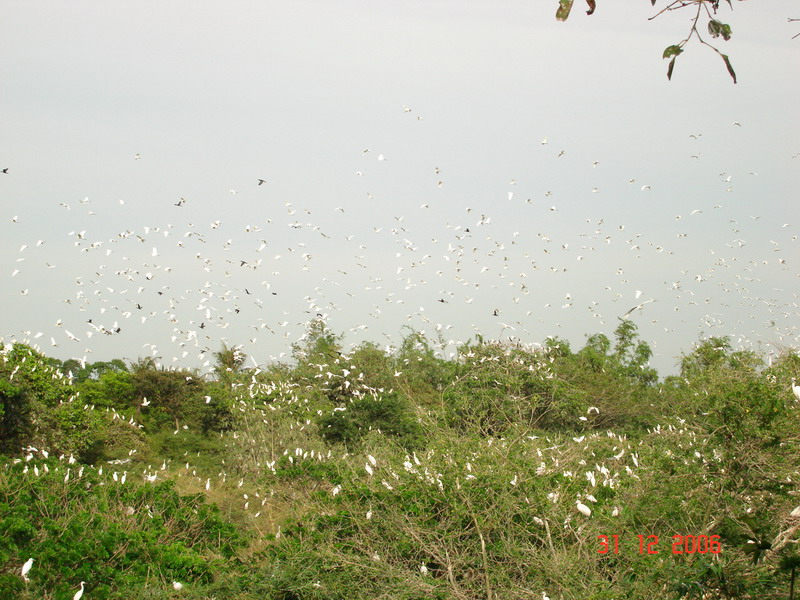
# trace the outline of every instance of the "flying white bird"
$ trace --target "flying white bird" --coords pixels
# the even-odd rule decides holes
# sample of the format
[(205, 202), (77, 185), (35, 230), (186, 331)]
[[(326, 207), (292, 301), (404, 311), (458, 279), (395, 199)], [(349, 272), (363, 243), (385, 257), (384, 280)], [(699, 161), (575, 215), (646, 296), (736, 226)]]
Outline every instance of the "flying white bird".
[(628, 319), (631, 314), (638, 309), (642, 309), (644, 305), (655, 301), (655, 299), (649, 299), (633, 307), (629, 310), (621, 317), (623, 320)]

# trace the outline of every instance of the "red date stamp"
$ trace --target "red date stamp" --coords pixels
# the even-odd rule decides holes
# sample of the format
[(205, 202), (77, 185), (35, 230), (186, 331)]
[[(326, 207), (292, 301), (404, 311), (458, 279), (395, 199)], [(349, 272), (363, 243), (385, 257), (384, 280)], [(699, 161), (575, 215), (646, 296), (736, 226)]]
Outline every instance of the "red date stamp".
[[(721, 554), (722, 548), (719, 535), (672, 535), (671, 554)], [(637, 535), (639, 554), (660, 554), (662, 549), (659, 545), (659, 535), (641, 535)], [(620, 542), (620, 535), (615, 534), (611, 535), (597, 535), (599, 545), (598, 554), (619, 554)]]

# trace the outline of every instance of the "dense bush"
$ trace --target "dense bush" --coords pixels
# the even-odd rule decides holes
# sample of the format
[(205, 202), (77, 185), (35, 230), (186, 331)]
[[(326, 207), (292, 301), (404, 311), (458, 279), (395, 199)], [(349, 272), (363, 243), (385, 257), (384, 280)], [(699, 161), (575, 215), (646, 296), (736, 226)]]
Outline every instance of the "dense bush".
[(343, 410), (332, 411), (319, 418), (318, 423), (321, 434), (326, 440), (351, 445), (357, 443), (370, 431), (377, 431), (389, 437), (396, 439), (399, 444), (408, 449), (420, 448), (424, 443), (423, 427), (416, 421), (413, 410), (408, 401), (396, 393), (372, 393), (363, 395), (347, 404)]
[(547, 354), (515, 345), (481, 342), (463, 346), (459, 351), (459, 360), (455, 378), (442, 392), (448, 422), (460, 432), (474, 432), (489, 436), (501, 435), (511, 426), (518, 425), (530, 427), (563, 426), (565, 422), (574, 423), (585, 408), (587, 396), (567, 382), (554, 377)]

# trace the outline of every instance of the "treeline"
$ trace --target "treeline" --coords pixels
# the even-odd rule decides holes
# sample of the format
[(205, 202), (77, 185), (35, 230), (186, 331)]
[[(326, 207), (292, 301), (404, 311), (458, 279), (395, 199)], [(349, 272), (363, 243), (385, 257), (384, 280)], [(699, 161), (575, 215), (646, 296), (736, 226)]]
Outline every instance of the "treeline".
[(217, 351), (212, 375), (203, 377), (197, 370), (165, 368), (149, 357), (127, 364), (119, 359), (90, 363), (50, 358), (19, 342), (5, 348), (0, 363), (0, 452), (10, 456), (19, 455), (27, 445), (42, 446), (57, 454), (72, 454), (86, 464), (115, 457), (140, 445), (150, 436), (182, 430), (204, 437), (234, 429), (236, 403), (240, 400), (269, 400), (269, 391), (279, 384), (294, 386), (305, 402), (320, 406), (315, 421), (323, 438), (332, 442), (355, 443), (369, 430), (378, 429), (410, 448), (424, 446), (426, 432), (418, 417), (422, 413), (457, 431), (500, 437), (509, 426), (525, 426), (556, 430), (574, 428), (588, 404), (596, 407), (586, 428), (647, 426), (664, 414), (696, 415), (717, 434), (735, 438), (738, 430), (767, 427), (791, 396), (789, 381), (800, 369), (797, 354), (786, 352), (769, 367), (752, 351), (734, 351), (728, 339), (716, 337), (701, 341), (681, 359), (680, 374), (661, 380), (649, 363), (651, 351), (630, 320), (622, 320), (611, 339), (601, 333), (589, 336), (583, 348), (574, 352), (566, 341), (551, 337), (538, 347), (475, 340), (462, 346), (452, 361), (437, 356), (429, 339), (411, 331), (393, 353), (366, 341), (345, 354), (340, 339), (320, 320), (312, 321), (303, 340), (293, 347), (293, 362), (245, 368), (246, 357), (236, 347)]

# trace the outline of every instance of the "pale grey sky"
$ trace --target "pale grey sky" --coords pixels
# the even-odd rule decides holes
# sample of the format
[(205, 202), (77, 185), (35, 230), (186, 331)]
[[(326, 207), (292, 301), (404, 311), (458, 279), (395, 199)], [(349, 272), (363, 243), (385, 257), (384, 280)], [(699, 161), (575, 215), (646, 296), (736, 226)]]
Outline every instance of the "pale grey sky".
[(50, 355), (95, 360), (156, 355), (167, 365), (201, 366), (225, 339), (262, 363), (287, 351), (310, 317), (323, 312), (334, 331), (346, 333), (348, 342), (399, 343), (406, 325), (459, 343), (479, 332), (488, 338), (513, 335), (533, 344), (555, 334), (581, 347), (587, 334), (614, 331), (618, 317), (643, 300), (655, 299), (632, 317), (656, 353), (653, 364), (665, 375), (701, 335), (731, 335), (734, 344), (768, 353), (777, 344), (798, 346), (800, 129), (796, 115), (800, 47), (790, 1), (738, 2), (720, 9), (720, 19), (733, 25), (733, 40), (718, 43), (730, 56), (740, 81), (733, 85), (718, 55), (693, 41), (677, 62), (673, 82), (667, 82), (663, 48), (681, 40), (689, 29), (688, 11), (646, 20), (656, 12), (646, 2), (601, 2), (591, 18), (579, 2), (567, 23), (554, 21), (556, 0), (533, 2), (75, 2), (6, 2), (0, 29), (0, 110), (0, 181), (3, 306), (0, 333), (4, 341), (29, 340)]

